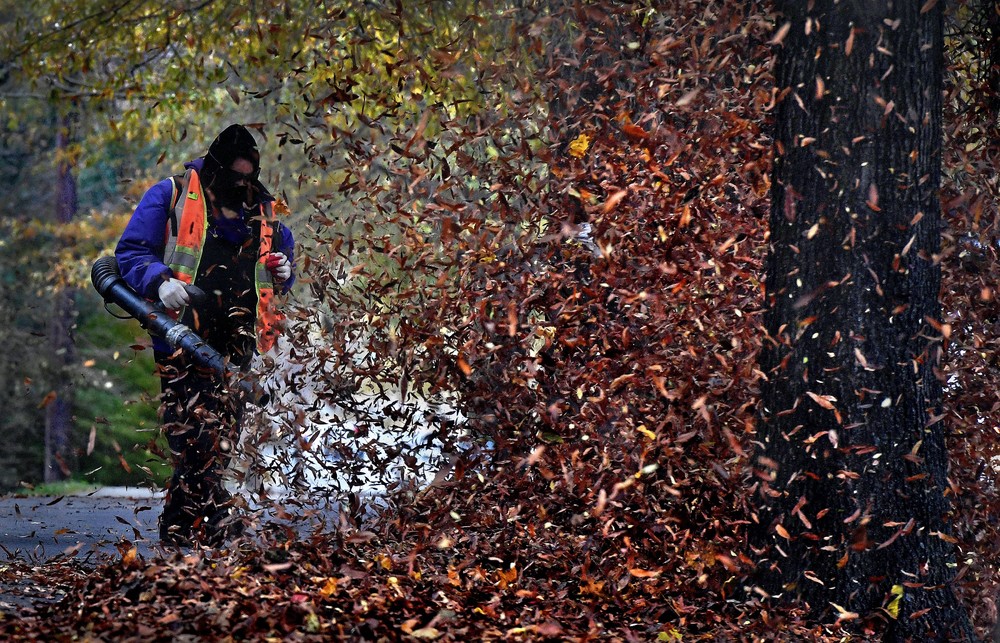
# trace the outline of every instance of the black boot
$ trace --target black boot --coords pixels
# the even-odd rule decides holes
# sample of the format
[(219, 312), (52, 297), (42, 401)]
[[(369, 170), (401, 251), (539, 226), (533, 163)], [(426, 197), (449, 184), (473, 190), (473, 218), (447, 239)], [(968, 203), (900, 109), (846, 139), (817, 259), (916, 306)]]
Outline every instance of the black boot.
[(177, 546), (190, 546), (192, 543), (193, 527), (197, 514), (196, 510), (188, 492), (179, 484), (176, 475), (167, 491), (163, 511), (159, 519), (159, 538), (164, 545)]
[(241, 510), (237, 505), (235, 497), (228, 501), (214, 507), (212, 512), (207, 514), (205, 519), (196, 532), (196, 538), (204, 545), (215, 547), (220, 546), (243, 535), (246, 529), (246, 520)]

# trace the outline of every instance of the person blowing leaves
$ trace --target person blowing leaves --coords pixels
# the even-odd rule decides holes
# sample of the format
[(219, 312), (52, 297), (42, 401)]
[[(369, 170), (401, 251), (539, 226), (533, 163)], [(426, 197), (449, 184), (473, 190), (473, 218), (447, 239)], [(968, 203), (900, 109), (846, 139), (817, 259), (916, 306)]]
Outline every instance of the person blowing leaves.
[[(273, 308), (274, 291), (287, 292), (293, 284), (294, 238), (289, 228), (273, 219), (273, 197), (260, 181), (260, 157), (254, 137), (243, 125), (235, 124), (226, 128), (213, 142), (204, 157), (185, 163), (186, 173), (159, 182), (144, 194), (117, 244), (115, 254), (123, 279), (139, 293), (151, 300), (157, 300), (241, 370), (247, 368), (255, 352), (264, 353), (274, 345), (282, 317)], [(243, 525), (236, 507), (238, 501), (223, 486), (223, 475), (237, 439), (245, 402), (235, 391), (231, 394), (221, 377), (194, 365), (182, 351), (173, 352), (163, 339), (153, 336), (153, 348), (162, 390), (160, 411), (163, 429), (172, 454), (173, 474), (169, 482), (159, 526), (160, 540), (169, 545), (217, 544), (242, 533)], [(185, 286), (194, 284), (208, 295), (201, 301), (194, 301)]]

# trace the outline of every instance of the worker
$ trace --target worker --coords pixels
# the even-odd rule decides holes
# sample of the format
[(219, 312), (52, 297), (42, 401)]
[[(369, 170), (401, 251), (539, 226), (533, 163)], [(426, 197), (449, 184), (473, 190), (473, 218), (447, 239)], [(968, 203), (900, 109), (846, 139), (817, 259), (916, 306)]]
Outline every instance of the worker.
[[(286, 293), (294, 282), (294, 238), (289, 228), (274, 219), (273, 197), (260, 181), (260, 156), (254, 136), (241, 124), (227, 127), (212, 143), (204, 157), (185, 163), (186, 173), (158, 182), (143, 195), (117, 245), (115, 254), (122, 277), (138, 293), (161, 304), (241, 370), (247, 369), (254, 353), (265, 353), (273, 347), (283, 318), (275, 311), (274, 292)], [(246, 504), (226, 490), (222, 478), (238, 439), (245, 400), (216, 373), (197, 367), (183, 351), (172, 351), (164, 339), (153, 336), (153, 348), (162, 390), (160, 412), (163, 432), (170, 448), (173, 470), (159, 524), (159, 538), (167, 545), (218, 545), (242, 533), (245, 526), (239, 507)], [(206, 295), (197, 299), (193, 286)]]

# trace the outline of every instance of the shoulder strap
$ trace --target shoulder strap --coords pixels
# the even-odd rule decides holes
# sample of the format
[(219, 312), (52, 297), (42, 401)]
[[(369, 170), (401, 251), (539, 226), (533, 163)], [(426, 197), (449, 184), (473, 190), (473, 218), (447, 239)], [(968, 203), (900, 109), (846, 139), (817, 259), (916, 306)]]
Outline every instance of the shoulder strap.
[(174, 237), (178, 234), (178, 223), (176, 213), (176, 208), (182, 189), (181, 184), (183, 180), (183, 175), (170, 176), (172, 189), (170, 207), (168, 212), (170, 228)]

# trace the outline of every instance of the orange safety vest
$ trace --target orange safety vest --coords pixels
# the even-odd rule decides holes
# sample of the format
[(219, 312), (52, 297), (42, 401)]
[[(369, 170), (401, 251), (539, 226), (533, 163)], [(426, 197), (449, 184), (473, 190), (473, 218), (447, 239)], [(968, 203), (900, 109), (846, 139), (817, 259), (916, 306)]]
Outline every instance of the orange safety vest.
[[(172, 180), (172, 193), (171, 202), (176, 226), (172, 225), (170, 220), (166, 223), (164, 262), (173, 272), (174, 277), (188, 284), (192, 284), (197, 274), (204, 248), (208, 224), (208, 211), (198, 172), (188, 168), (182, 183), (182, 188), (178, 193), (177, 181)], [(274, 346), (284, 316), (275, 310), (273, 299), (274, 279), (266, 264), (267, 255), (271, 254), (273, 231), (270, 221), (273, 217), (271, 203), (261, 203), (261, 225), (258, 258), (255, 265), (255, 287), (257, 298), (256, 325), (258, 352), (262, 354)], [(178, 319), (183, 316), (184, 308), (177, 312)]]

